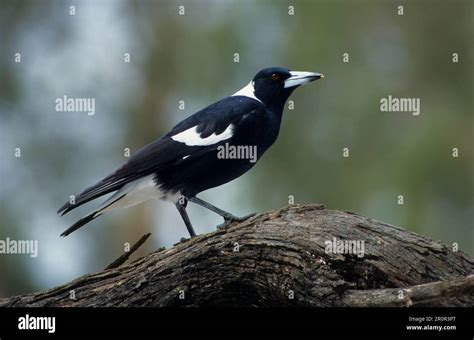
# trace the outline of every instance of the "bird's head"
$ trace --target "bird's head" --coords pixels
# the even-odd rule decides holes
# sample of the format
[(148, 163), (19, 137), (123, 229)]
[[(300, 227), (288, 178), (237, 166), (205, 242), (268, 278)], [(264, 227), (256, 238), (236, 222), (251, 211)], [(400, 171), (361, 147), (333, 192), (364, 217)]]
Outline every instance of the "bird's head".
[(279, 67), (269, 67), (258, 72), (251, 83), (253, 85), (255, 97), (268, 106), (283, 105), (294, 90), (300, 86), (324, 77), (322, 74), (311, 72), (295, 71), (291, 71), (285, 68)]

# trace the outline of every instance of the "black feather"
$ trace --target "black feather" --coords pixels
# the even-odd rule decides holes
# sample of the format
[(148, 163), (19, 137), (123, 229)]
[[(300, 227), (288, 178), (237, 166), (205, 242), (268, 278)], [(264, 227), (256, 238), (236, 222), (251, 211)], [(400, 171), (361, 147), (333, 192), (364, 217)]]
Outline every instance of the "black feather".
[(93, 212), (77, 221), (77, 222), (70, 227), (59, 236), (63, 237), (67, 236), (71, 233), (88, 223), (97, 217), (99, 216), (93, 216), (97, 213), (95, 212)]
[(103, 207), (98, 210), (94, 211), (86, 216), (82, 218), (75, 223), (60, 235), (62, 237), (68, 236), (71, 233), (88, 223), (99, 216), (101, 215), (96, 213), (98, 213), (121, 199), (127, 195), (125, 194), (119, 197), (108, 204), (104, 207)]

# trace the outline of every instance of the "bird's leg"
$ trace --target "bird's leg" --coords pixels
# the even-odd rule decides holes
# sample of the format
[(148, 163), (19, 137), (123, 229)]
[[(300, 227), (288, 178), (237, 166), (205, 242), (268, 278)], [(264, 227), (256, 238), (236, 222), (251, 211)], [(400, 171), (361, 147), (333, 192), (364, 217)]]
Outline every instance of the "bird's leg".
[(191, 237), (191, 238), (196, 236), (190, 220), (186, 211), (187, 200), (184, 199), (184, 202), (179, 202), (183, 200), (179, 199), (181, 200), (179, 201), (175, 203), (176, 207), (180, 214), (186, 226)]
[(219, 208), (211, 204), (206, 202), (201, 199), (196, 197), (193, 197), (188, 200), (190, 201), (216, 213), (224, 218), (224, 223), (218, 226), (218, 228), (224, 228), (226, 227), (233, 222), (241, 222), (255, 215), (255, 213), (253, 213), (243, 217), (238, 217)]

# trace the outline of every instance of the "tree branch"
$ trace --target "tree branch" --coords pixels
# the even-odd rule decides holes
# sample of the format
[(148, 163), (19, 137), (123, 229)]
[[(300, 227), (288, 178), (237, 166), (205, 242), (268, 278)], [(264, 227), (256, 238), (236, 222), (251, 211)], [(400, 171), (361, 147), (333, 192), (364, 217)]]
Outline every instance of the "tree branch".
[(143, 236), (131, 247), (129, 251), (124, 253), (120, 257), (115, 260), (104, 269), (105, 270), (116, 268), (125, 263), (134, 252), (148, 239), (151, 234), (152, 233), (148, 233)]
[(474, 293), (474, 275), (462, 277), (458, 277), (453, 279), (418, 285), (406, 288), (379, 289), (363, 291), (349, 291), (344, 298), (344, 302), (347, 306), (356, 307), (408, 307), (427, 303), (436, 304), (441, 303), (448, 298), (467, 295)]
[(474, 302), (474, 260), (462, 252), (457, 252), (428, 238), (397, 227), (352, 213), (326, 209), (320, 205), (293, 205), (259, 215), (240, 223), (234, 223), (229, 228), (202, 235), (167, 249), (156, 251), (129, 264), (97, 273), (86, 275), (62, 286), (45, 291), (0, 300), (0, 306), (412, 306), (472, 306)]

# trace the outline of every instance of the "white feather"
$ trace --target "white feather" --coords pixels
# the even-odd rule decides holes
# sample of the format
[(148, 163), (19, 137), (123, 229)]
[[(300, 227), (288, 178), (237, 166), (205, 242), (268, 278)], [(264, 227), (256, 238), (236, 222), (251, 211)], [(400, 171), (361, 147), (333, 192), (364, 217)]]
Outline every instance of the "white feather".
[(197, 125), (191, 128), (177, 134), (171, 137), (175, 141), (179, 142), (184, 143), (189, 146), (205, 146), (215, 144), (221, 141), (231, 138), (233, 135), (233, 126), (231, 123), (222, 133), (218, 134), (213, 133), (207, 137), (203, 138), (201, 136), (197, 131)]
[[(126, 184), (104, 202), (97, 210), (96, 216), (100, 215), (115, 208), (126, 208), (151, 199), (166, 199), (175, 202), (182, 196), (178, 193), (171, 195), (161, 190), (154, 179), (154, 175), (150, 175)], [(125, 196), (119, 200), (118, 198), (122, 196)]]
[(231, 96), (245, 96), (256, 100), (260, 102), (262, 102), (256, 97), (255, 92), (254, 83), (252, 80), (250, 83), (243, 88), (238, 91)]

